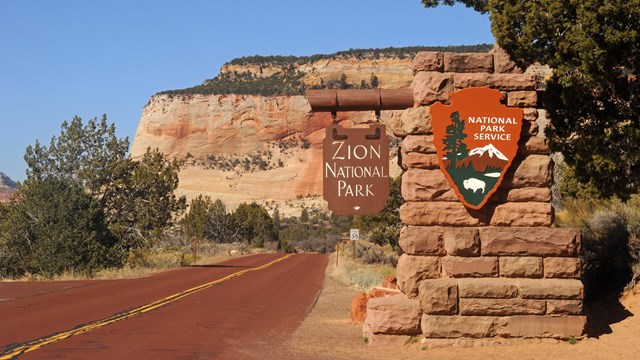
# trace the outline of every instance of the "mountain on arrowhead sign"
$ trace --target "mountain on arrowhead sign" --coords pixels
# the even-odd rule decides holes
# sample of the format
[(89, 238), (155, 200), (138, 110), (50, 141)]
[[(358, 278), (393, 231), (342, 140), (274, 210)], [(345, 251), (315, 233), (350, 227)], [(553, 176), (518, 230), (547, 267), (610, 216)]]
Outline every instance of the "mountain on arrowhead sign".
[(503, 94), (498, 90), (484, 87), (480, 88), (468, 88), (451, 93), (451, 105), (436, 103), (430, 107), (434, 140), (440, 168), (462, 202), (465, 206), (474, 209), (481, 209), (500, 185), (506, 172), (516, 155), (522, 126), (523, 112), (518, 108), (510, 108), (500, 103)]

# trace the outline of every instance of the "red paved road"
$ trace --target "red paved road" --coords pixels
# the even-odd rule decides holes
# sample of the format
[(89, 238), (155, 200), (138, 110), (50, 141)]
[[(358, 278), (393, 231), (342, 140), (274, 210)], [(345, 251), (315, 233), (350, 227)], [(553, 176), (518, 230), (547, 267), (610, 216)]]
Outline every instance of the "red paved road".
[[(211, 358), (228, 359), (261, 358), (263, 349), (274, 346), (297, 328), (312, 305), (321, 287), (328, 259), (326, 255), (298, 254), (264, 269), (250, 272), (190, 295), (153, 311), (120, 321), (43, 347), (19, 357), (26, 359), (58, 358), (73, 359), (180, 359)], [(210, 266), (179, 269), (144, 278), (106, 281), (42, 282), (18, 282), (0, 283), (0, 351), (17, 343), (21, 343), (63, 331), (143, 305), (246, 269), (257, 267), (284, 256), (280, 254), (262, 254), (234, 259)]]

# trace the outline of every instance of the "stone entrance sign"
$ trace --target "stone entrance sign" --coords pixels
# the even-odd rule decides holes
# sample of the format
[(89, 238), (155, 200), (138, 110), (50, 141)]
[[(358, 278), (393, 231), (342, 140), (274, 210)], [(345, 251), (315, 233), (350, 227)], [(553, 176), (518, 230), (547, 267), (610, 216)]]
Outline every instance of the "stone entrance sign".
[(402, 125), (420, 123), (408, 128), (401, 145), (402, 195), (405, 202), (398, 211), (403, 224), (398, 243), (404, 252), (397, 262), (397, 285), (402, 294), (369, 300), (362, 332), (370, 345), (409, 342), (419, 336), (424, 347), (507, 343), (519, 338), (549, 338), (564, 339), (581, 336), (586, 322), (583, 312), (584, 287), (581, 282), (580, 231), (576, 229), (551, 227), (554, 221), (551, 192), (553, 162), (542, 127), (546, 122), (543, 109), (538, 109), (536, 77), (517, 68), (499, 47), (487, 54), (467, 53), (419, 52), (414, 60), (414, 81), (412, 86), (416, 107), (405, 110), (398, 119)]
[(506, 172), (516, 156), (522, 126), (523, 112), (521, 108), (509, 108), (499, 102), (503, 95), (499, 90), (482, 87), (463, 89), (450, 94), (452, 105), (445, 105), (439, 102), (431, 106), (431, 112), (434, 142), (438, 157), (439, 166), (459, 198), (465, 206), (474, 209), (482, 208), (499, 187)]
[(364, 128), (343, 128), (338, 125), (333, 125), (326, 128), (326, 135), (323, 145), (323, 197), (328, 203), (329, 208), (335, 215), (374, 215), (381, 212), (389, 195), (389, 139), (386, 133), (385, 125), (377, 124)]

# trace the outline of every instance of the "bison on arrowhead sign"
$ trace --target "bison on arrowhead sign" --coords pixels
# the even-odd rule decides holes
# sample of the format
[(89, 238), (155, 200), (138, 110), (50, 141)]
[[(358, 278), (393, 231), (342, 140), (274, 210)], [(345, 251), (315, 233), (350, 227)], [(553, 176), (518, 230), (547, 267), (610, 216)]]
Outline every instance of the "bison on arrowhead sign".
[(509, 108), (499, 102), (503, 96), (499, 90), (484, 88), (469, 88), (451, 93), (451, 105), (436, 103), (430, 107), (434, 137), (434, 142), (437, 152), (440, 168), (462, 202), (465, 206), (474, 209), (480, 209), (485, 205), (490, 197), (499, 187), (506, 172), (516, 155), (521, 131), (523, 114), (520, 108)]

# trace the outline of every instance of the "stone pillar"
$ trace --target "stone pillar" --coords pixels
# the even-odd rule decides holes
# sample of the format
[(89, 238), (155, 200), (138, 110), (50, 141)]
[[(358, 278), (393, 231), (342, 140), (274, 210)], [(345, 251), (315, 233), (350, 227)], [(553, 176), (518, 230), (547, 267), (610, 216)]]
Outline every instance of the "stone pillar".
[[(416, 107), (405, 111), (400, 118), (407, 132), (401, 145), (402, 166), (405, 171), (402, 180), (402, 195), (406, 202), (399, 210), (404, 225), (399, 241), (404, 253), (399, 260), (397, 270), (398, 286), (407, 301), (395, 300), (397, 307), (389, 300), (386, 309), (378, 304), (371, 304), (375, 314), (365, 322), (365, 335), (373, 340), (400, 334), (404, 336), (417, 334), (415, 311), (419, 306), (420, 318), (419, 330), (427, 343), (482, 338), (554, 338), (563, 339), (581, 336), (586, 320), (582, 313), (583, 286), (580, 280), (580, 234), (578, 230), (553, 228), (554, 212), (551, 202), (552, 162), (545, 137), (539, 131), (535, 75), (522, 73), (499, 47), (488, 53), (461, 53), (421, 52), (415, 57), (413, 90)], [(439, 167), (430, 124), (429, 106), (437, 101), (449, 103), (449, 92), (465, 88), (486, 86), (500, 90), (504, 95), (503, 101), (507, 106), (523, 108), (524, 120), (518, 154), (497, 192), (481, 210), (468, 209), (458, 199)], [(389, 317), (381, 316), (381, 311), (398, 312), (405, 308), (413, 303), (411, 314), (403, 318), (401, 329), (378, 323)]]

